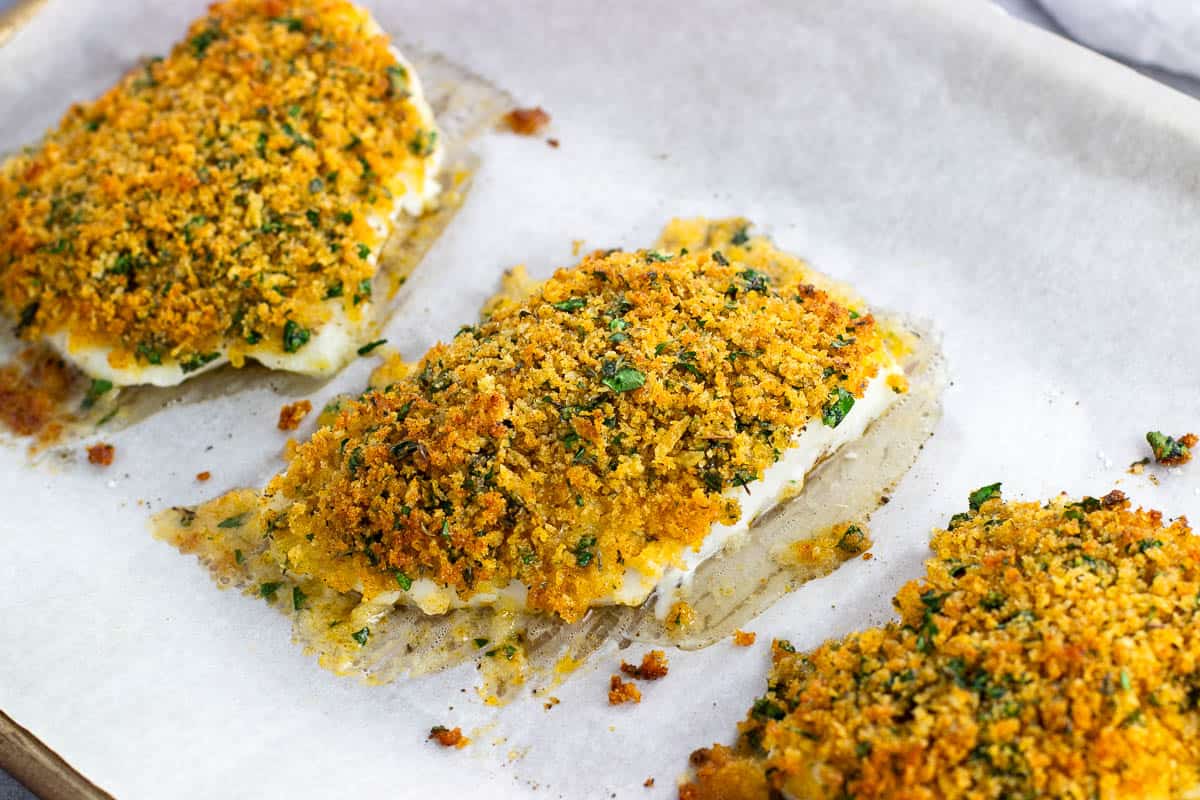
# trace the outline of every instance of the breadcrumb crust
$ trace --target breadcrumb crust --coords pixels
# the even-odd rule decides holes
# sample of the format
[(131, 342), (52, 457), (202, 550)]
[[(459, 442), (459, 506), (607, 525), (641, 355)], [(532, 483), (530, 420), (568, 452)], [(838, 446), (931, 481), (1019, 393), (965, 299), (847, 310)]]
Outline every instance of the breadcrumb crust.
[(363, 253), (381, 243), (381, 233), (370, 221), (390, 218), (396, 197), (421, 184), (435, 133), (406, 88), (409, 77), (365, 12), (343, 0), (231, 0), (213, 5), (165, 59), (154, 59), (135, 69), (96, 101), (74, 105), (40, 145), (8, 160), (0, 169), (0, 304), (27, 339), (67, 330), (73, 345), (110, 347), (113, 367), (178, 362), (185, 372), (202, 367), (226, 347), (237, 364), (237, 350), (262, 342), (274, 352), (304, 345), (300, 333), (325, 323), (337, 301), (353, 319), (370, 293), (375, 268)]
[(777, 641), (767, 690), (741, 725), (736, 748), (718, 746), (693, 753), (694, 780), (680, 789), (681, 800), (768, 798), (778, 796), (822, 798), (1179, 798), (1196, 789), (1200, 764), (1200, 599), (1200, 544), (1182, 518), (1165, 525), (1160, 511), (1133, 511), (1120, 492), (1102, 499), (1055, 500), (1045, 505), (985, 500), (976, 511), (955, 516), (948, 530), (935, 531), (925, 579), (906, 584), (894, 598), (901, 622), (856, 633), (803, 654)]
[(597, 251), (523, 296), (494, 303), (486, 321), (433, 348), (409, 375), (343, 405), (336, 419), (296, 451), (286, 472), (273, 480), (272, 546), (293, 571), (318, 577), (337, 591), (362, 591), (367, 598), (426, 577), (464, 597), (517, 580), (528, 587), (528, 605), (571, 621), (581, 618), (595, 599), (612, 594), (639, 559), (667, 561), (704, 538), (713, 523), (737, 520), (740, 504), (724, 492), (758, 478), (803, 426), (828, 414), (834, 398), (858, 396), (889, 356), (873, 316), (850, 309), (811, 284), (808, 269), (736, 223), (701, 225), (688, 221), (669, 229), (701, 247), (688, 251)]

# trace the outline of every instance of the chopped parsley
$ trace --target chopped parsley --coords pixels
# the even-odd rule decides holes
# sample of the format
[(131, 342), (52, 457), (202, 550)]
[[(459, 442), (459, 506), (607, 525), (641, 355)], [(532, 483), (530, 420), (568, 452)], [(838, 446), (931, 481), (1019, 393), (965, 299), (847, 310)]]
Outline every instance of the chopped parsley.
[(295, 353), (308, 342), (311, 336), (311, 331), (302, 327), (293, 320), (287, 320), (284, 326), (282, 339), (283, 349), (285, 353)]
[(1191, 455), (1189, 447), (1185, 442), (1177, 440), (1158, 431), (1151, 431), (1146, 434), (1146, 439), (1151, 448), (1157, 462), (1163, 464), (1181, 464), (1190, 460)]
[(352, 633), (352, 638), (361, 646), (365, 646), (370, 636), (370, 631), (368, 627), (364, 627)]
[(265, 582), (260, 584), (259, 591), (260, 596), (266, 599), (270, 602), (274, 601), (278, 589), (283, 585), (282, 582)]
[(583, 298), (573, 297), (563, 301), (552, 303), (553, 307), (558, 310), (569, 313), (582, 309), (587, 304)]
[(385, 337), (368, 343), (358, 348), (356, 353), (360, 356), (366, 356), (374, 350), (388, 341)]
[(218, 527), (225, 529), (239, 528), (245, 523), (251, 512), (243, 512), (243, 513), (226, 518), (222, 520), (218, 523)]
[(840, 387), (836, 387), (831, 393), (823, 410), (822, 423), (831, 428), (838, 427), (855, 404), (855, 398), (851, 393)]
[(580, 538), (572, 551), (575, 556), (578, 567), (587, 567), (593, 560), (595, 556), (594, 548), (597, 540), (595, 536), (588, 535)]
[(301, 610), (303, 607), (307, 598), (306, 594), (297, 586), (293, 586), (292, 597), (293, 609), (297, 611)]
[(197, 370), (210, 363), (220, 357), (220, 353), (216, 352), (202, 354), (202, 353), (194, 354), (187, 359), (180, 362), (180, 368), (185, 373), (189, 373)]
[(86, 410), (92, 408), (100, 397), (113, 389), (113, 383), (105, 379), (93, 379), (88, 389), (82, 402), (82, 408)]
[(981, 487), (970, 493), (968, 498), (969, 502), (969, 508), (973, 511), (979, 510), (983, 503), (992, 498), (1000, 496), (1001, 482), (991, 484)]
[(848, 553), (856, 554), (861, 552), (866, 548), (867, 537), (857, 525), (851, 524), (845, 531), (839, 539), (836, 545), (838, 549)]
[(402, 590), (407, 592), (411, 589), (413, 581), (403, 572), (397, 569), (393, 574), (398, 585)]
[(622, 393), (634, 390), (643, 386), (645, 382), (645, 375), (634, 367), (624, 365), (620, 358), (614, 361), (608, 360), (602, 363), (601, 382), (615, 393)]

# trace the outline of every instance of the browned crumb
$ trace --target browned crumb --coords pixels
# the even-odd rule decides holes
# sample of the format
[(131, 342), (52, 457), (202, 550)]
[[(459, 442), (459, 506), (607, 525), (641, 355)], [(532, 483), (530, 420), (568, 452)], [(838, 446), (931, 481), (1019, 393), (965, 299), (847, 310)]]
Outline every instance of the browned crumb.
[(546, 141), (549, 146), (556, 149), (559, 148), (560, 144), (559, 140), (555, 138), (548, 138)]
[(746, 647), (753, 645), (756, 639), (756, 634), (753, 632), (747, 632), (739, 629), (734, 631), (733, 638), (733, 642), (735, 646)]
[(549, 696), (544, 704), (544, 709), (549, 710), (561, 702), (557, 697), (553, 696)]
[(871, 560), (873, 558), (873, 554), (870, 552), (866, 552), (861, 555), (862, 560), (867, 561)]
[(1129, 474), (1139, 475), (1143, 473), (1145, 467), (1151, 463), (1152, 459), (1151, 457), (1147, 456), (1130, 464), (1127, 470)]
[(608, 700), (610, 705), (618, 705), (626, 703), (640, 703), (641, 699), (641, 693), (635, 684), (631, 682), (627, 683), (622, 681), (619, 675), (612, 675), (610, 681), (610, 688), (608, 694)]
[(302, 421), (312, 410), (312, 403), (306, 399), (285, 405), (280, 410), (277, 426), (280, 431), (292, 431), (297, 429)]
[(521, 108), (510, 111), (504, 118), (504, 122), (513, 133), (524, 136), (533, 136), (541, 132), (550, 122), (551, 117), (546, 111), (539, 107), (533, 108)]
[(37, 436), (41, 442), (53, 441), (61, 431), (66, 417), (63, 406), (71, 392), (76, 375), (62, 359), (48, 350), (28, 347), (10, 362), (0, 366), (0, 424), (19, 436)]
[(196, 480), (202, 482), (208, 481), (211, 477), (211, 472), (206, 470), (201, 472), (197, 473), (195, 477)]
[(443, 747), (454, 747), (460, 750), (468, 744), (470, 740), (462, 734), (461, 728), (457, 727), (450, 729), (440, 725), (432, 727), (427, 739), (435, 741)]
[(88, 459), (89, 463), (100, 466), (107, 466), (111, 465), (114, 459), (115, 449), (113, 445), (106, 443), (98, 443), (91, 446), (87, 449)]
[(652, 788), (655, 784), (655, 780), (653, 777), (649, 777), (644, 781), (643, 786), (647, 788)]
[(668, 662), (662, 650), (651, 650), (643, 655), (641, 664), (637, 666), (624, 662), (620, 665), (621, 672), (641, 680), (656, 680), (666, 676), (669, 668)]

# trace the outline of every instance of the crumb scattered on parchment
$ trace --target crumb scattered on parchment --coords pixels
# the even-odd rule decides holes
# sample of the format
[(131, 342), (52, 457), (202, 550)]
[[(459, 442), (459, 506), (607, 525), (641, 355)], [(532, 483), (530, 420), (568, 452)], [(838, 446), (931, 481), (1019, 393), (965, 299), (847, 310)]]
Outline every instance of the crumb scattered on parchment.
[(284, 431), (297, 430), (302, 420), (312, 411), (312, 403), (306, 399), (285, 405), (280, 410), (277, 426), (279, 430)]
[(1151, 431), (1146, 434), (1146, 439), (1151, 448), (1156, 462), (1163, 465), (1172, 466), (1180, 466), (1189, 462), (1192, 456), (1191, 448), (1195, 447), (1200, 440), (1194, 433), (1187, 433), (1177, 439), (1157, 431)]
[(513, 133), (524, 136), (533, 136), (539, 134), (550, 123), (551, 117), (545, 110), (539, 107), (532, 108), (520, 108), (510, 111), (504, 118), (504, 122)]
[(643, 655), (641, 664), (636, 666), (622, 661), (620, 668), (621, 672), (625, 674), (641, 680), (656, 680), (666, 676), (669, 669), (668, 661), (662, 650), (652, 650)]
[(1127, 470), (1128, 474), (1139, 475), (1144, 472), (1144, 468), (1151, 463), (1152, 458), (1148, 456), (1130, 464)]
[(870, 552), (866, 552), (861, 555), (862, 560), (867, 561), (871, 560), (873, 558), (873, 554)]
[(756, 633), (744, 631), (739, 629), (734, 631), (733, 636), (733, 642), (735, 646), (746, 647), (753, 645), (756, 639)]
[(88, 447), (87, 452), (89, 463), (100, 466), (108, 466), (113, 463), (115, 451), (115, 447), (110, 444), (101, 442)]
[(644, 781), (643, 786), (647, 788), (652, 788), (655, 784), (655, 780), (653, 777), (649, 777)]
[(431, 728), (428, 739), (436, 742), (443, 747), (454, 747), (460, 750), (467, 745), (470, 740), (462, 734), (461, 728), (457, 727), (450, 729), (440, 725)]
[(585, 240), (581, 239), (573, 239), (572, 242), (572, 255), (576, 257), (580, 255), (585, 244)]
[(198, 473), (194, 476), (196, 480), (202, 482), (208, 481), (211, 477), (211, 472), (206, 470)]
[(619, 675), (613, 674), (610, 679), (610, 688), (608, 694), (608, 700), (610, 705), (618, 705), (626, 703), (640, 703), (641, 699), (641, 692), (633, 682), (623, 682)]
[(547, 138), (546, 143), (551, 147), (556, 149), (559, 148), (560, 144), (559, 140), (555, 138)]
[(549, 696), (544, 704), (544, 709), (549, 710), (561, 702), (557, 697), (553, 696)]

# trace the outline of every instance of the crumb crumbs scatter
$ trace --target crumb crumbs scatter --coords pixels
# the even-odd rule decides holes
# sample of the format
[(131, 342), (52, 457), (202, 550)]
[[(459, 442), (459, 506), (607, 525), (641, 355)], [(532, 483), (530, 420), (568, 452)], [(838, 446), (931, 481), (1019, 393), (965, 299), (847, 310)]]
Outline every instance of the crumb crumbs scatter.
[(870, 552), (866, 552), (861, 555), (861, 559), (865, 561), (873, 560), (874, 555)]
[(647, 788), (652, 788), (655, 784), (655, 780), (653, 777), (649, 777), (644, 781), (643, 786)]
[(1168, 466), (1180, 466), (1189, 462), (1192, 456), (1191, 448), (1195, 447), (1200, 440), (1195, 433), (1187, 433), (1177, 439), (1157, 431), (1151, 431), (1146, 434), (1146, 438), (1152, 450), (1156, 463)]
[(285, 405), (280, 409), (277, 428), (282, 431), (292, 431), (297, 429), (302, 421), (312, 410), (312, 403), (306, 399)]
[(460, 727), (449, 729), (441, 725), (432, 727), (427, 739), (434, 741), (444, 747), (454, 747), (461, 750), (471, 741), (463, 735)]
[(822, 799), (864, 797), (921, 800), (1016, 797), (1109, 798), (1184, 798), (1200, 785), (1200, 612), (1200, 543), (1182, 517), (1167, 523), (1159, 511), (1133, 510), (1121, 491), (1074, 502), (1063, 496), (1046, 504), (1005, 502), (993, 491), (972, 496), (971, 511), (953, 516), (946, 530), (934, 531), (925, 578), (907, 583), (893, 599), (901, 621), (852, 634), (801, 654), (785, 641), (776, 641), (767, 692), (752, 705), (735, 747), (714, 746), (692, 753), (693, 781), (680, 788), (680, 800), (761, 800), (778, 795)]
[(115, 448), (112, 444), (104, 443), (98, 443), (88, 447), (87, 452), (89, 463), (100, 466), (108, 466), (113, 463), (115, 452)]
[(641, 699), (641, 693), (637, 686), (632, 682), (623, 682), (619, 675), (613, 674), (610, 679), (610, 687), (608, 693), (608, 701), (610, 705), (618, 705), (628, 703), (640, 703)]
[(1145, 467), (1151, 463), (1152, 457), (1147, 456), (1131, 463), (1126, 471), (1130, 474), (1137, 475), (1143, 474)]
[(756, 640), (756, 633), (752, 632), (743, 631), (739, 629), (734, 631), (733, 638), (733, 642), (735, 646), (744, 647), (748, 647), (754, 644)]
[(200, 482), (208, 481), (211, 477), (211, 472), (206, 470), (198, 473), (195, 475), (195, 479)]
[(554, 138), (549, 138), (545, 141), (549, 146), (556, 149), (560, 147), (560, 143), (558, 139)]
[(543, 705), (545, 710), (549, 710), (560, 703), (560, 699), (554, 696), (549, 696), (546, 701)]
[(520, 108), (510, 111), (504, 118), (505, 123), (512, 132), (524, 136), (534, 136), (543, 131), (550, 123), (551, 117), (545, 110), (539, 107), (532, 108)]
[(620, 666), (621, 672), (641, 680), (652, 681), (667, 676), (669, 669), (669, 662), (662, 650), (651, 650), (643, 655), (640, 665), (633, 665), (623, 661)]

